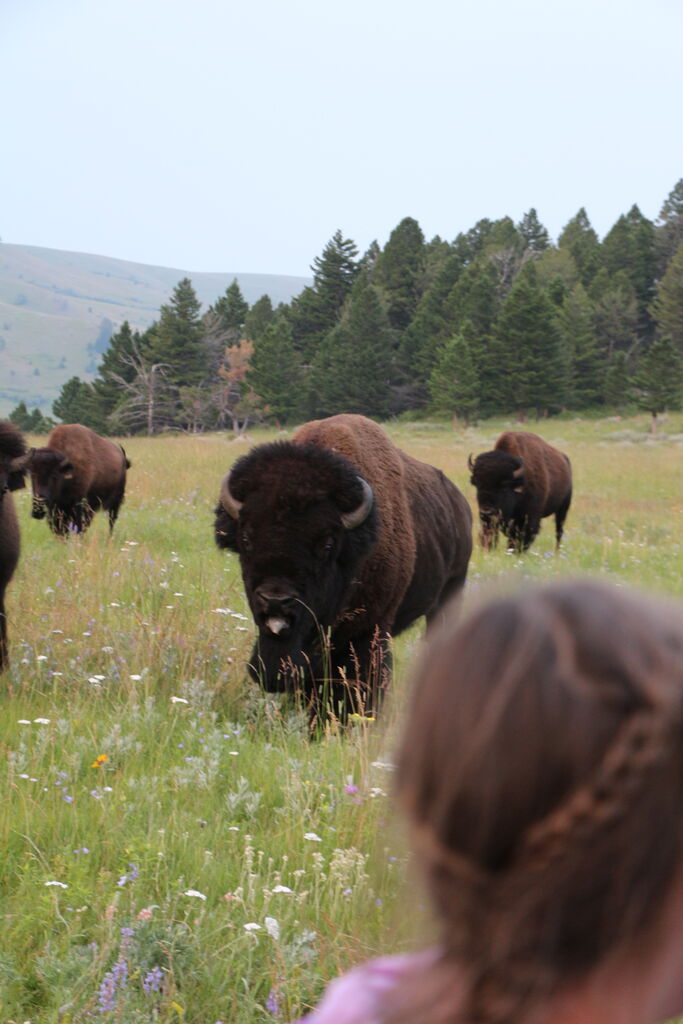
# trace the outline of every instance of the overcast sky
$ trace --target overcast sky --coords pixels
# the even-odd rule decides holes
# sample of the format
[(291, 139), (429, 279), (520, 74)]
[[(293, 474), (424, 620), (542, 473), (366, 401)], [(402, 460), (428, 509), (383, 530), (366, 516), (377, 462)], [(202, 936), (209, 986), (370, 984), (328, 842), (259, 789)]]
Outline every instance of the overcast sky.
[(309, 274), (309, 265), (338, 227), (364, 251), (375, 237), (382, 245), (403, 217), (416, 217), (426, 235), (451, 239), (483, 217), (521, 217), (532, 205), (554, 238), (582, 205), (601, 237), (635, 201), (652, 220), (683, 171), (683, 2), (677, 0), (238, 0), (0, 0), (0, 184), (2, 241), (86, 252), (196, 271)]

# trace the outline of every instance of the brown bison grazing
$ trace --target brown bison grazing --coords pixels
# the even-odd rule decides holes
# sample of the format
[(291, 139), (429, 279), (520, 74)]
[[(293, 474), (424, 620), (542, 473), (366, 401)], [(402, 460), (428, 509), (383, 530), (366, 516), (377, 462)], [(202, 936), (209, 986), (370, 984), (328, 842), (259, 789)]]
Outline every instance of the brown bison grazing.
[(13, 498), (10, 492), (24, 487), (23, 473), (28, 458), (23, 438), (15, 426), (9, 421), (0, 421), (0, 671), (7, 667), (7, 635), (4, 597), (6, 588), (12, 577), (19, 558), (20, 540), (19, 527)]
[(447, 598), (464, 584), (471, 550), (471, 512), (461, 492), (438, 470), (398, 450), (378, 425), (360, 415), (340, 415), (302, 425), (291, 440), (262, 444), (238, 460), (223, 481), (215, 521), (216, 544), (238, 552), (245, 588), (258, 631), (249, 669), (268, 691), (280, 691), (299, 685), (310, 699), (326, 686), (336, 709), (345, 698), (349, 681), (366, 709), (375, 707), (389, 667), (387, 645), (389, 635), (399, 633), (424, 614), (430, 622)]
[(539, 532), (541, 518), (555, 514), (557, 546), (559, 546), (572, 494), (572, 480), (571, 465), (567, 456), (533, 433), (528, 432), (506, 431), (497, 439), (494, 450), (480, 454), (473, 462), (471, 454), (468, 463), (471, 473), (471, 483), (476, 487), (481, 525), (481, 542), (486, 549), (496, 543), (499, 527), (508, 538), (510, 550), (525, 551)]
[(47, 440), (47, 446), (33, 450), (29, 464), (33, 491), (33, 517), (39, 519), (47, 516), (50, 527), (58, 535), (86, 531), (95, 512), (101, 508), (107, 511), (111, 531), (117, 518), (124, 495), (126, 483), (126, 472), (130, 464), (122, 447), (80, 424), (64, 424), (54, 428)]

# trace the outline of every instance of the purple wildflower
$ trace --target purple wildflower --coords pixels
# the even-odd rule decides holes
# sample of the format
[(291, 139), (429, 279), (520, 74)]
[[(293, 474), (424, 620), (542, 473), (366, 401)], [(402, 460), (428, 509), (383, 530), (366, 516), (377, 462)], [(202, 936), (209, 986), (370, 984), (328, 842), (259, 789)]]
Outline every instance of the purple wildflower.
[(113, 1011), (116, 1006), (116, 985), (113, 977), (112, 972), (107, 972), (104, 977), (99, 989), (98, 998), (98, 1006), (99, 1012), (103, 1013)]
[(278, 1018), (280, 1011), (280, 1006), (277, 994), (275, 990), (271, 989), (266, 1001), (265, 1006), (266, 1010), (274, 1017)]
[(143, 989), (146, 994), (157, 993), (161, 991), (163, 980), (163, 970), (158, 966), (156, 966), (150, 970), (143, 980)]

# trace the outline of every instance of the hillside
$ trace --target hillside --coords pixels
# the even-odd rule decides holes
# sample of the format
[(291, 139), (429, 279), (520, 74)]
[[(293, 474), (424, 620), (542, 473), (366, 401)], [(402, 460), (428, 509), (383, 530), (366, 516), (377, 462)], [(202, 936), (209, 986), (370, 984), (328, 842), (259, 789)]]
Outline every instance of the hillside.
[(251, 304), (267, 293), (275, 305), (288, 301), (309, 282), (307, 278), (257, 274), (229, 273), (195, 273), (181, 269), (151, 266), (100, 256), (22, 245), (0, 244), (0, 416), (8, 413), (21, 400), (48, 413), (63, 384), (74, 375), (90, 380), (111, 331), (127, 319), (135, 329), (145, 329), (157, 318), (160, 306), (169, 299), (173, 288), (183, 277), (189, 277), (204, 308), (214, 302), (237, 277), (244, 297)]

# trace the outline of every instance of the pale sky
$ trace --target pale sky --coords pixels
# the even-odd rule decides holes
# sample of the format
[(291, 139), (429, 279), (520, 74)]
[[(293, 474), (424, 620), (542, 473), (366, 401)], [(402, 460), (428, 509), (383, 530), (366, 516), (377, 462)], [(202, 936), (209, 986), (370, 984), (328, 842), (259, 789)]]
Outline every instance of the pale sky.
[(554, 239), (582, 205), (601, 237), (634, 202), (653, 220), (683, 170), (683, 1), (675, 0), (337, 0), (0, 0), (0, 196), (2, 241), (71, 250), (196, 271), (249, 272), (303, 275), (338, 227), (364, 251), (374, 238), (383, 245), (401, 218), (416, 217), (425, 234), (450, 240), (482, 218), (509, 215), (517, 222), (532, 205)]

